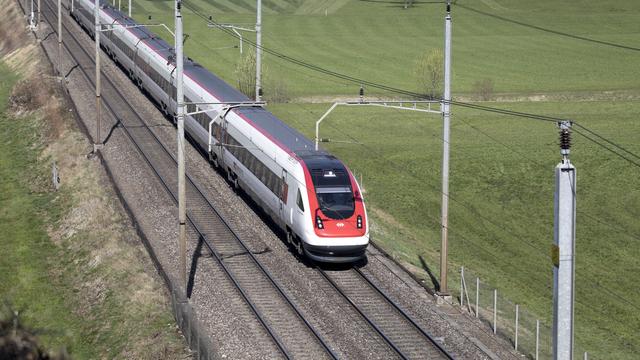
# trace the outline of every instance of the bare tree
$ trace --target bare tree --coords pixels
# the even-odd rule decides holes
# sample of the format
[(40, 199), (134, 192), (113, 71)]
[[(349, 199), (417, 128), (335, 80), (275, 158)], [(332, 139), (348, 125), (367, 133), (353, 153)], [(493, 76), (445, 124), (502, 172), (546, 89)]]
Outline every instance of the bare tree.
[(240, 60), (236, 66), (235, 74), (237, 78), (238, 84), (238, 89), (250, 98), (253, 99), (255, 98), (255, 88), (256, 80), (255, 76), (256, 70), (256, 54), (252, 51), (248, 51)]
[(444, 57), (442, 49), (432, 49), (425, 52), (417, 61), (414, 72), (417, 80), (418, 92), (426, 95), (432, 98), (441, 98), (443, 91)]

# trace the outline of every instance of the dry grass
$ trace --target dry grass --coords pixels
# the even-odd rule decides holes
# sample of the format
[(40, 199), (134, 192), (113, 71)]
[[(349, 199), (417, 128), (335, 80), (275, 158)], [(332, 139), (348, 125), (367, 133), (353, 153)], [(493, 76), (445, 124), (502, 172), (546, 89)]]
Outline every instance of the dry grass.
[[(58, 259), (50, 259), (49, 281), (55, 283), (70, 311), (82, 321), (79, 329), (65, 331), (78, 331), (80, 348), (91, 347), (94, 358), (161, 358), (165, 359), (184, 358), (187, 353), (183, 342), (176, 333), (164, 287), (115, 194), (100, 163), (85, 158), (91, 147), (85, 137), (76, 130), (74, 121), (69, 115), (69, 108), (47, 66), (40, 48), (26, 29), (22, 14), (14, 1), (1, 0), (5, 14), (0, 25), (0, 60), (22, 79), (13, 89), (7, 111), (15, 126), (27, 127), (34, 136), (25, 150), (37, 153), (34, 165), (24, 164), (28, 169), (25, 184), (30, 193), (49, 193), (51, 200), (50, 208), (61, 208), (62, 214), (33, 214), (45, 219), (50, 240), (60, 252)], [(57, 194), (51, 194), (50, 170), (52, 161), (56, 161), (61, 180), (61, 187)]]

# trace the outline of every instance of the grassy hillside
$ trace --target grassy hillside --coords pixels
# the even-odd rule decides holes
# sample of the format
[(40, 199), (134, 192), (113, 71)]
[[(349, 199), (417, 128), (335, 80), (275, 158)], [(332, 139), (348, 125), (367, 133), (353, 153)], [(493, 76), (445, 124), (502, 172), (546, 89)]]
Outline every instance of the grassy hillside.
[[(594, 1), (459, 0), (453, 7), (453, 95), (472, 95), (475, 82), (485, 79), (493, 81), (496, 93), (508, 98), (534, 99), (534, 95), (544, 95), (557, 101), (493, 103), (487, 105), (558, 117), (574, 119), (636, 153), (640, 153), (640, 125), (636, 119), (640, 109), (640, 72), (636, 70), (640, 55), (640, 3), (634, 0)], [(556, 125), (453, 107), (451, 150), (450, 254), (453, 270), (464, 265), (503, 293), (550, 323), (551, 316), (552, 276), (549, 249), (553, 239), (553, 170), (559, 159)], [(572, 159), (578, 170), (578, 198), (576, 339), (579, 347), (597, 358), (633, 359), (640, 348), (638, 337), (640, 301), (634, 296), (640, 252), (640, 195), (637, 168), (575, 133)], [(341, 108), (322, 124), (321, 135), (339, 141), (326, 145), (363, 178), (376, 240), (406, 261), (420, 267), (422, 258), (434, 274), (439, 274), (441, 132), (441, 117), (389, 110)], [(416, 60), (425, 50), (443, 47), (443, 3), (424, 1), (405, 11), (401, 1), (300, 1), (264, 0), (264, 45), (288, 55), (334, 71), (413, 91), (417, 90), (413, 72)], [(286, 83), (290, 97), (301, 102), (349, 95), (355, 97), (360, 86), (313, 72), (265, 54), (266, 93), (271, 92), (275, 78)], [(203, 20), (184, 10), (186, 32), (191, 35), (186, 45), (187, 54), (234, 85), (236, 81), (234, 70), (239, 58), (236, 40), (218, 30), (206, 28)], [(251, 25), (255, 20), (253, 0), (189, 0), (185, 1), (218, 22)], [(270, 104), (270, 110), (312, 138), (316, 121), (331, 104)], [(171, 2), (137, 1), (134, 15), (143, 20), (151, 13), (154, 19), (172, 25)], [(367, 88), (367, 94), (393, 95)], [(453, 273), (452, 288), (459, 281)]]
[[(496, 92), (585, 92), (607, 90), (637, 90), (640, 82), (640, 72), (633, 70), (640, 52), (576, 39), (568, 35), (639, 48), (640, 4), (634, 0), (594, 2), (590, 1), (463, 1), (453, 8), (453, 74), (454, 94), (471, 92), (477, 80), (492, 79)], [(353, 76), (405, 89), (417, 90), (413, 75), (415, 63), (423, 51), (443, 46), (443, 3), (419, 2), (413, 8), (405, 10), (399, 4), (388, 1), (264, 1), (263, 40), (265, 46), (302, 60)], [(204, 21), (185, 9), (185, 33), (191, 34), (185, 46), (187, 53), (230, 82), (235, 82), (233, 71), (239, 58), (239, 50), (229, 47), (238, 44), (237, 40), (219, 30), (207, 28)], [(358, 85), (324, 77), (265, 54), (264, 65), (272, 77), (285, 79), (293, 96), (357, 94)], [(218, 22), (252, 26), (255, 22), (255, 0), (228, 1), (189, 0), (185, 3), (198, 9)], [(135, 1), (134, 15), (141, 19), (151, 15), (155, 21), (162, 21), (173, 27), (171, 1)], [(245, 37), (255, 39), (255, 33), (244, 33)], [(542, 29), (534, 29), (523, 24), (533, 24)], [(566, 33), (561, 36), (543, 29)], [(519, 25), (503, 19), (524, 23)], [(325, 17), (323, 3), (328, 11)]]

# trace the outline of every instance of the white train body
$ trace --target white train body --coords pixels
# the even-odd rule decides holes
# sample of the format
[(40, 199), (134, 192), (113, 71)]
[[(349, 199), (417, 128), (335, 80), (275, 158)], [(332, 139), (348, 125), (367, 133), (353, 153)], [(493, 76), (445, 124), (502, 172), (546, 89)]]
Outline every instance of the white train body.
[[(332, 262), (352, 262), (364, 257), (369, 240), (368, 220), (361, 190), (351, 172), (337, 159), (323, 150), (316, 151), (312, 142), (261, 107), (230, 104), (251, 103), (250, 99), (187, 57), (184, 62), (184, 91), (188, 114), (199, 112), (185, 117), (185, 129), (194, 142), (204, 150), (215, 164), (223, 168), (232, 182), (246, 193), (287, 233), (287, 237), (301, 253), (317, 261)], [(140, 88), (146, 90), (166, 114), (174, 115), (176, 111), (174, 62), (173, 48), (144, 27), (138, 27), (134, 21), (102, 1), (99, 20), (103, 24), (112, 24), (112, 30), (101, 32), (101, 45), (125, 69)], [(91, 35), (94, 31), (94, 1), (76, 0), (72, 15)]]

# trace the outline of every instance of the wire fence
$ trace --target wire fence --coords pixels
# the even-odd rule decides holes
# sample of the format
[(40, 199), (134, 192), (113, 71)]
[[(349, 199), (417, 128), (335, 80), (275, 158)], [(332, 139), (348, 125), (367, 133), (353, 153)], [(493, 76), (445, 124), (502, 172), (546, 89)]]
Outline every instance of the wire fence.
[[(468, 311), (470, 315), (478, 318), (496, 334), (506, 339), (511, 343), (515, 350), (534, 360), (543, 359), (549, 359), (553, 357), (552, 325), (545, 320), (530, 312), (524, 307), (509, 300), (506, 296), (502, 295), (498, 289), (483, 281), (477, 276), (465, 268), (461, 266), (458, 300), (462, 309)], [(577, 347), (573, 349), (577, 358), (588, 359), (588, 353)]]

